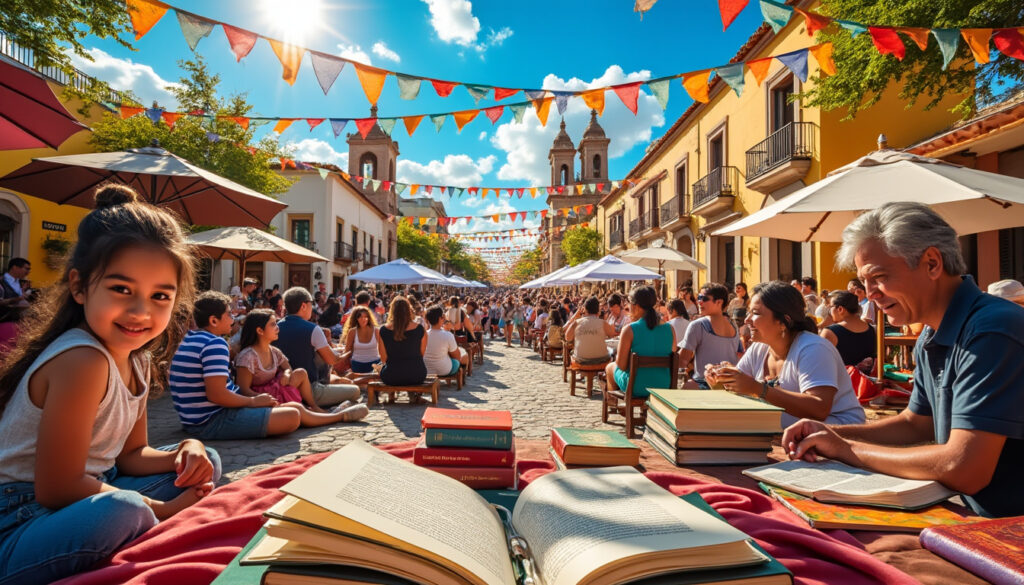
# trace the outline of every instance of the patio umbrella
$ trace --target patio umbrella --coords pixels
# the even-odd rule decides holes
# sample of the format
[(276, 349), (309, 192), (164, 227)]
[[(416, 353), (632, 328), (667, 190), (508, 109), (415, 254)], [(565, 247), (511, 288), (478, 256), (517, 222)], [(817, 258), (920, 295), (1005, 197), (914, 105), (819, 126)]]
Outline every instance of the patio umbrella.
[(567, 266), (544, 277), (541, 277), (541, 281), (535, 288), (539, 288), (545, 286), (558, 286), (571, 285), (577, 283), (572, 278), (573, 275), (586, 269), (598, 261), (596, 260), (589, 260), (572, 267)]
[(244, 276), (245, 263), (249, 261), (295, 263), (327, 262), (328, 259), (306, 248), (263, 231), (250, 227), (224, 227), (193, 234), (188, 238), (188, 242), (196, 246), (203, 252), (213, 259), (227, 259), (239, 261), (239, 284)]
[(65, 109), (41, 75), (0, 58), (0, 150), (10, 150), (51, 147), (56, 148), (70, 136), (89, 127), (82, 124)]
[(660, 274), (665, 270), (680, 270), (687, 271), (706, 270), (707, 266), (688, 255), (672, 248), (664, 247), (655, 247), (629, 251), (619, 256), (620, 259), (634, 265), (658, 269)]
[(845, 227), (861, 213), (890, 201), (914, 201), (929, 205), (961, 235), (1024, 225), (1024, 179), (975, 170), (940, 160), (883, 148), (830, 173), (828, 177), (801, 189), (758, 211), (716, 231), (712, 235), (746, 235), (802, 241), (838, 242)]
[(186, 222), (197, 225), (231, 225), (264, 227), (288, 205), (198, 167), (156, 146), (125, 151), (38, 158), (0, 179), (0, 186), (57, 203), (89, 208), (93, 205), (94, 190), (100, 184), (110, 181), (131, 185), (147, 202), (173, 210)]
[(360, 280), (364, 282), (384, 284), (437, 284), (446, 285), (450, 284), (445, 277), (436, 272), (418, 264), (400, 258), (354, 274), (349, 277), (354, 280)]
[(628, 263), (612, 255), (607, 255), (581, 271), (574, 272), (570, 277), (574, 280), (592, 282), (611, 280), (631, 281), (640, 280), (660, 280), (664, 277), (646, 268)]
[(470, 282), (470, 283), (473, 287), (478, 288), (488, 288), (488, 285), (485, 284), (475, 280), (471, 281)]
[(461, 288), (472, 288), (473, 286), (471, 282), (464, 278), (460, 276), (452, 274), (447, 276), (447, 279), (452, 282), (454, 287)]

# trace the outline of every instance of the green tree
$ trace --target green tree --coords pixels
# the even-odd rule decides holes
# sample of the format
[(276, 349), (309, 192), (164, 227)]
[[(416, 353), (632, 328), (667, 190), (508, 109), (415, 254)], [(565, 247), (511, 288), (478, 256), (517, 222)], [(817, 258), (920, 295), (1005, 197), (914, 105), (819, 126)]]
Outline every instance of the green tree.
[(512, 266), (510, 272), (510, 279), (513, 284), (521, 284), (540, 276), (540, 272), (543, 253), (539, 246), (523, 253), (517, 261)]
[(397, 253), (399, 257), (412, 262), (416, 262), (429, 268), (436, 269), (441, 258), (441, 251), (438, 239), (416, 229), (404, 221), (398, 222), (396, 238), (397, 242)]
[(123, 46), (132, 47), (129, 42), (121, 38), (122, 34), (131, 32), (130, 23), (124, 0), (4, 0), (0, 5), (0, 31), (4, 32), (9, 40), (33, 52), (38, 66), (57, 66), (70, 73), (72, 69), (70, 57), (65, 48), (70, 48), (73, 53), (90, 60), (92, 60), (81, 41), (86, 35), (104, 39), (111, 38)]
[[(930, 36), (927, 48), (923, 51), (911, 40), (902, 36), (907, 56), (901, 61), (890, 55), (881, 55), (874, 47), (869, 33), (854, 36), (836, 24), (818, 33), (818, 42), (833, 42), (837, 74), (815, 79), (816, 85), (802, 95), (808, 105), (830, 110), (845, 108), (850, 118), (875, 104), (886, 90), (898, 92), (899, 98), (908, 102), (908, 108), (924, 98), (926, 109), (933, 108), (949, 95), (963, 97), (951, 110), (965, 118), (970, 117), (978, 108), (998, 101), (1009, 93), (1024, 88), (1024, 62), (995, 51), (989, 64), (976, 65), (968, 46), (961, 37), (955, 57), (947, 69), (943, 69), (943, 57), (935, 38)], [(884, 26), (939, 28), (994, 28), (1019, 27), (1024, 21), (1024, 4), (1018, 0), (888, 0), (872, 2), (860, 0), (822, 0), (820, 12), (834, 18)]]
[(485, 261), (479, 253), (469, 255), (470, 267), (470, 271), (467, 275), (467, 278), (481, 282), (487, 282), (491, 280), (490, 270)]
[[(139, 115), (124, 120), (117, 114), (106, 113), (98, 123), (94, 124), (91, 142), (99, 152), (109, 152), (148, 146), (155, 141), (162, 147), (198, 166), (264, 194), (270, 195), (287, 191), (292, 183), (273, 170), (269, 161), (289, 154), (281, 149), (275, 138), (266, 137), (257, 142), (253, 152), (249, 148), (255, 129), (251, 126), (247, 129), (231, 120), (218, 120), (210, 116), (247, 116), (252, 107), (248, 104), (244, 95), (234, 95), (224, 99), (218, 96), (219, 75), (210, 75), (203, 59), (199, 56), (194, 60), (178, 62), (184, 73), (179, 85), (169, 87), (179, 102), (179, 111), (190, 112), (202, 110), (207, 116), (184, 116), (174, 124), (173, 129), (162, 119), (155, 125), (148, 117)], [(207, 133), (216, 134), (218, 138), (213, 142)]]
[(578, 226), (566, 230), (563, 236), (561, 244), (567, 263), (572, 267), (588, 260), (597, 259), (602, 256), (603, 238), (597, 230), (589, 227)]
[(466, 250), (466, 245), (459, 240), (453, 238), (443, 239), (438, 238), (440, 253), (440, 259), (446, 262), (452, 271), (463, 275), (469, 279), (473, 279), (469, 274), (471, 267), (470, 257)]

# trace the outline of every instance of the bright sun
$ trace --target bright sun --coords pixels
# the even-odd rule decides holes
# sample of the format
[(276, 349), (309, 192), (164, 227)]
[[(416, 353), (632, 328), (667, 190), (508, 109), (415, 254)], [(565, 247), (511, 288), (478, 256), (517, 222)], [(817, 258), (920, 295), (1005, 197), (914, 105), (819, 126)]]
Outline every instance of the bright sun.
[(260, 0), (262, 11), (266, 20), (271, 26), (275, 34), (280, 36), (281, 40), (293, 44), (300, 44), (308, 38), (312, 32), (323, 25), (323, 0)]

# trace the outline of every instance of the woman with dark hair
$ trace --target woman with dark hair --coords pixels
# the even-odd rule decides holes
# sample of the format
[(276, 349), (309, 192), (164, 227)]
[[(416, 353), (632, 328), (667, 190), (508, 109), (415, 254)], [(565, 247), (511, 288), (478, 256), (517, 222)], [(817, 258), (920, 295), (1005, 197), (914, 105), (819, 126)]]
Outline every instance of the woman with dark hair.
[(615, 331), (615, 335), (620, 335), (624, 328), (626, 328), (632, 320), (630, 317), (631, 313), (623, 309), (622, 304), (622, 297), (617, 293), (613, 293), (607, 298), (608, 314), (605, 319), (611, 324)]
[(343, 330), (340, 323), (341, 315), (341, 307), (339, 302), (334, 296), (328, 296), (323, 310), (317, 321), (320, 326), (329, 329), (332, 337), (336, 338), (340, 337)]
[(850, 366), (861, 366), (866, 370), (871, 370), (877, 351), (877, 342), (874, 328), (860, 317), (861, 306), (856, 295), (846, 291), (835, 291), (828, 296), (829, 313), (834, 323), (821, 331), (820, 335), (836, 347), (845, 365)]
[(744, 282), (740, 282), (735, 285), (734, 290), (735, 296), (729, 301), (726, 312), (730, 319), (741, 322), (745, 319), (746, 313), (749, 307), (750, 298), (748, 292), (747, 286)]
[[(667, 323), (662, 323), (655, 307), (658, 296), (652, 286), (642, 285), (634, 288), (630, 294), (630, 316), (633, 322), (622, 329), (615, 361), (606, 365), (606, 372), (609, 389), (614, 390), (620, 389), (625, 390), (628, 384), (631, 352), (646, 357), (668, 357), (674, 350), (676, 341), (673, 327)], [(644, 397), (649, 395), (648, 388), (667, 388), (671, 382), (667, 368), (642, 368), (635, 376), (633, 391), (633, 397)]]
[(700, 318), (694, 318), (687, 327), (685, 334), (678, 344), (680, 360), (678, 365), (683, 369), (692, 361), (694, 362), (693, 381), (698, 387), (706, 389), (710, 387), (704, 378), (704, 372), (707, 364), (734, 363), (744, 351), (738, 329), (724, 313), (728, 298), (728, 289), (723, 285), (716, 283), (707, 283), (701, 289), (697, 300), (700, 310)]
[(694, 295), (692, 287), (686, 286), (679, 289), (679, 294), (678, 298), (682, 301), (687, 312), (690, 320), (696, 319), (698, 315), (698, 307), (696, 298)]
[(377, 333), (377, 323), (373, 312), (369, 307), (357, 306), (350, 314), (341, 337), (344, 341), (344, 353), (350, 356), (350, 366), (353, 373), (364, 374), (373, 372), (373, 365), (381, 362), (381, 357), (379, 353), (379, 341)]
[(547, 346), (556, 349), (560, 349), (563, 344), (563, 327), (567, 324), (560, 307), (551, 311), (546, 321), (547, 325), (544, 337)]
[(403, 296), (396, 296), (392, 301), (388, 315), (388, 322), (378, 330), (378, 351), (384, 365), (379, 372), (381, 380), (384, 384), (396, 386), (421, 384), (426, 378), (427, 372), (423, 359), (427, 344), (427, 339), (423, 326), (414, 321), (410, 302)]
[(817, 335), (817, 328), (812, 318), (806, 315), (803, 294), (780, 280), (755, 286), (746, 323), (751, 329), (753, 343), (736, 366), (710, 364), (705, 371), (706, 378), (711, 384), (721, 383), (727, 390), (759, 399), (784, 409), (782, 427), (787, 427), (803, 417), (823, 421), (831, 424), (855, 424), (865, 422), (865, 414), (858, 401), (849, 376), (835, 347)]

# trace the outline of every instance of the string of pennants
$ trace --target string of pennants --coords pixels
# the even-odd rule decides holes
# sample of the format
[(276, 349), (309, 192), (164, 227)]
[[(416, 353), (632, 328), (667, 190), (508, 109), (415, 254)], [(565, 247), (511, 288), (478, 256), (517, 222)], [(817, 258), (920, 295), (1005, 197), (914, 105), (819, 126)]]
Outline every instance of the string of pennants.
[[(764, 20), (777, 33), (797, 14), (803, 17), (808, 34), (812, 36), (818, 31), (836, 24), (849, 31), (854, 36), (867, 32), (876, 48), (881, 55), (891, 54), (901, 61), (906, 55), (906, 46), (900, 35), (905, 36), (923, 51), (927, 48), (930, 36), (935, 38), (944, 59), (944, 69), (956, 55), (961, 37), (969, 48), (975, 61), (980, 64), (990, 63), (990, 43), (1003, 54), (1015, 59), (1024, 60), (1024, 27), (995, 28), (935, 28), (881, 26), (833, 18), (804, 10), (772, 0), (759, 0), (759, 6)], [(749, 4), (749, 0), (718, 0), (724, 30), (728, 28), (745, 7)]]
[(553, 209), (547, 209), (528, 211), (517, 211), (509, 213), (500, 213), (476, 216), (433, 217), (388, 215), (387, 220), (392, 223), (405, 222), (410, 225), (443, 227), (457, 225), (457, 222), (462, 221), (467, 224), (474, 220), (490, 220), (496, 223), (506, 220), (513, 222), (530, 218), (545, 218), (553, 211), (553, 216), (576, 217), (583, 215), (591, 215), (594, 211), (594, 204), (589, 204)]

